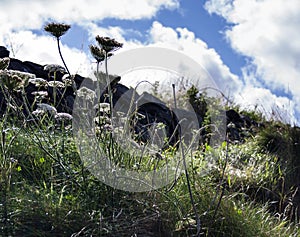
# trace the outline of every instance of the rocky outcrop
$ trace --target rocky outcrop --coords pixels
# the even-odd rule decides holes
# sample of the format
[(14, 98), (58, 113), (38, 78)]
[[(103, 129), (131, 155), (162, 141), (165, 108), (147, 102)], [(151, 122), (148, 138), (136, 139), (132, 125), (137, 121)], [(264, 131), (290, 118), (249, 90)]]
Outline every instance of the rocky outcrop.
[[(64, 112), (72, 114), (72, 111), (75, 98), (75, 92), (81, 85), (85, 78), (77, 74), (70, 78), (63, 67), (56, 65), (42, 65), (27, 61), (22, 61), (11, 57), (7, 70), (12, 70), (34, 74), (37, 80), (31, 80), (25, 89), (26, 99), (29, 104), (33, 105), (30, 109), (35, 110), (37, 106), (36, 99), (38, 94), (42, 92), (48, 95), (40, 98), (39, 103), (55, 105), (58, 112)], [(170, 144), (174, 145), (178, 138), (178, 133), (176, 129), (178, 122), (174, 112), (182, 114), (185, 114), (187, 124), (192, 116), (189, 111), (172, 110), (164, 103), (157, 98), (147, 93), (141, 95), (124, 85), (119, 83), (121, 77), (111, 77), (111, 85), (113, 105), (121, 104), (125, 107), (130, 105), (133, 92), (136, 97), (136, 101), (139, 101), (140, 105), (137, 110), (138, 114), (142, 115), (143, 118), (135, 121), (132, 125), (136, 134), (140, 134), (139, 140), (145, 141), (149, 138), (148, 129), (153, 123), (164, 123), (167, 135), (170, 139)], [(257, 127), (260, 125), (248, 117), (240, 114), (233, 109), (226, 111), (228, 130), (227, 130), (230, 140), (235, 141), (242, 141), (247, 135), (247, 133), (251, 133), (253, 127)], [(3, 115), (7, 106), (7, 99), (1, 90), (0, 95), (0, 111)], [(13, 91), (13, 96), (17, 104), (21, 106), (24, 100), (19, 91)], [(9, 51), (4, 47), (0, 45), (0, 58), (9, 57)], [(95, 81), (90, 80), (87, 84), (92, 90), (97, 86)], [(203, 120), (203, 118), (197, 113), (197, 117), (200, 127)], [(105, 91), (100, 98), (100, 102), (107, 102), (107, 97), (103, 96)], [(46, 82), (47, 86), (37, 82), (38, 80)], [(55, 83), (55, 88), (49, 84)], [(118, 109), (122, 111), (120, 105)]]

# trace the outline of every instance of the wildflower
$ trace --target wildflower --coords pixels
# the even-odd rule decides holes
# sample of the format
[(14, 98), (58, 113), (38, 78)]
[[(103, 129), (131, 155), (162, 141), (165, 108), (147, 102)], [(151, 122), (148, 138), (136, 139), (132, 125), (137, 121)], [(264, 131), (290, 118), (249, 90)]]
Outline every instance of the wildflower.
[(71, 117), (73, 116), (67, 113), (58, 113), (55, 115), (55, 119), (59, 120), (60, 121), (72, 120), (73, 117)]
[(50, 87), (63, 88), (65, 87), (65, 84), (59, 81), (49, 81), (48, 84)]
[(66, 69), (63, 67), (57, 64), (48, 64), (44, 66), (44, 70), (46, 71), (53, 72), (60, 72), (64, 74), (66, 73)]
[(122, 47), (123, 45), (123, 44), (118, 42), (114, 39), (107, 37), (101, 37), (98, 35), (97, 37), (96, 35), (96, 40), (104, 51), (107, 53), (113, 51), (114, 51)]
[(12, 70), (0, 70), (0, 77), (2, 82), (9, 90), (13, 90), (18, 91), (28, 85), (29, 78), (35, 77), (35, 75), (29, 73)]
[(90, 50), (93, 57), (95, 58), (98, 63), (104, 60), (105, 58), (105, 51), (102, 49), (96, 46), (92, 45), (90, 45)]
[(44, 86), (45, 87), (49, 86), (48, 85), (48, 84), (47, 80), (46, 80), (42, 78), (35, 78), (33, 79), (29, 79), (29, 83), (31, 83), (38, 87)]
[(7, 69), (10, 63), (10, 58), (9, 57), (5, 57), (5, 58), (0, 59), (0, 70), (2, 70)]
[(66, 86), (72, 86), (74, 82), (74, 76), (71, 76), (67, 74), (63, 76), (62, 79), (62, 80)]
[(83, 86), (84, 87), (82, 87), (77, 91), (77, 95), (80, 97), (82, 97), (86, 99), (87, 100), (93, 101), (96, 97), (96, 93), (93, 90), (89, 89), (88, 88)]
[(110, 110), (110, 104), (108, 103), (98, 103), (100, 104), (96, 104), (94, 107), (94, 109), (99, 109), (100, 112), (104, 112), (108, 113)]
[(39, 103), (38, 105), (37, 103), (38, 109), (48, 112), (53, 115), (57, 114), (57, 112), (56, 108), (50, 105), (43, 103)]
[(36, 98), (36, 99), (40, 100), (46, 98), (48, 96), (48, 92), (46, 91), (35, 91), (30, 94), (34, 95)]
[(33, 110), (32, 115), (33, 115), (38, 117), (44, 115), (45, 113), (45, 111), (41, 109), (38, 109), (34, 111)]
[(57, 38), (59, 38), (67, 32), (71, 27), (70, 25), (61, 23), (55, 23), (54, 22), (47, 24), (44, 28), (44, 30), (48, 32), (52, 35)]

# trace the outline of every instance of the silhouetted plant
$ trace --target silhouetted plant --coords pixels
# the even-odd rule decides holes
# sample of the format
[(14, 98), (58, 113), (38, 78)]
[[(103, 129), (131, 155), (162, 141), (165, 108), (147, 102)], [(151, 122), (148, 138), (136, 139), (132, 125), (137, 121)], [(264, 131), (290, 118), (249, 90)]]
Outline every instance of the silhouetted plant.
[(58, 50), (63, 63), (69, 75), (71, 76), (70, 71), (69, 71), (67, 66), (64, 60), (61, 52), (60, 43), (60, 37), (64, 35), (71, 27), (70, 25), (61, 23), (55, 23), (54, 22), (47, 24), (44, 28), (44, 30), (48, 32), (56, 38), (58, 47)]

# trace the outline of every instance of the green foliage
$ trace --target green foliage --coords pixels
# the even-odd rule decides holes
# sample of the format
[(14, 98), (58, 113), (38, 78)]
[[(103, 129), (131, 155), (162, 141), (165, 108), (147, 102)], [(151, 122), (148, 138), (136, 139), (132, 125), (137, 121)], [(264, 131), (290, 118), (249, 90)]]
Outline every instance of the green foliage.
[[(179, 236), (191, 236), (197, 233), (197, 217), (195, 208), (200, 217), (201, 225), (201, 236), (300, 236), (296, 213), (298, 197), (299, 178), (300, 129), (281, 124), (269, 124), (256, 138), (247, 140), (244, 144), (228, 144), (224, 141), (219, 148), (215, 148), (206, 143), (195, 152), (185, 157), (189, 165), (187, 172), (189, 178), (181, 176), (167, 187), (143, 193), (130, 193), (114, 189), (102, 183), (88, 171), (80, 158), (72, 133), (70, 123), (71, 115), (65, 116), (56, 112), (57, 103), (47, 105), (41, 104), (37, 113), (29, 113), (32, 105), (22, 96), (27, 83), (6, 83), (12, 78), (16, 79), (16, 72), (2, 72), (0, 83), (1, 90), (10, 106), (7, 107), (0, 124), (0, 236)], [(178, 152), (173, 146), (159, 153), (141, 158), (135, 150), (126, 153), (111, 136), (109, 113), (105, 116), (98, 116), (97, 133), (98, 140), (106, 155), (116, 164), (139, 171), (161, 167), (174, 158)], [(207, 97), (205, 93), (200, 94), (196, 87), (191, 87), (187, 93), (194, 110), (205, 118), (204, 124), (209, 125), (212, 118), (220, 115), (217, 110), (210, 110), (210, 106), (216, 106), (221, 103), (219, 99)], [(123, 46), (119, 42), (99, 35), (96, 39), (106, 53), (105, 60), (107, 64), (108, 53)], [(46, 29), (59, 39), (70, 27), (66, 25), (53, 24)], [(20, 91), (22, 105), (17, 102), (17, 98), (10, 93), (15, 90)], [(261, 116), (249, 111), (248, 115), (254, 119)], [(7, 66), (7, 59), (0, 64), (4, 70)], [(103, 58), (101, 54), (96, 57), (98, 64)], [(95, 53), (100, 53), (99, 48), (92, 48)], [(190, 190), (195, 202), (191, 203)], [(157, 82), (153, 91), (157, 93)]]

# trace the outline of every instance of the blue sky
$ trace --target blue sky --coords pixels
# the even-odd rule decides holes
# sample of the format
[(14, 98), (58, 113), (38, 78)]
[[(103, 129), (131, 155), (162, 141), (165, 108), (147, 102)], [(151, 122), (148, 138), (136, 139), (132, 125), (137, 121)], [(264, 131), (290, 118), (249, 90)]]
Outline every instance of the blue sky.
[(53, 38), (42, 30), (43, 26), (50, 21), (64, 22), (72, 25), (71, 29), (62, 39), (64, 56), (72, 71), (85, 75), (94, 67), (93, 61), (88, 51), (88, 46), (94, 42), (94, 36), (99, 35), (112, 37), (125, 44), (122, 50), (128, 50), (138, 47), (151, 45), (174, 49), (186, 54), (204, 66), (224, 91), (234, 99), (236, 103), (247, 109), (259, 109), (268, 117), (277, 117), (286, 122), (299, 124), (300, 118), (300, 55), (300, 2), (296, 0), (247, 0), (127, 0), (113, 0), (109, 1), (99, 0), (55, 0), (51, 1), (37, 0), (20, 1), (16, 0), (3, 0), (0, 4), (0, 44), (6, 46), (13, 52), (14, 56), (22, 60), (31, 60), (41, 64), (52, 63), (61, 63)]

